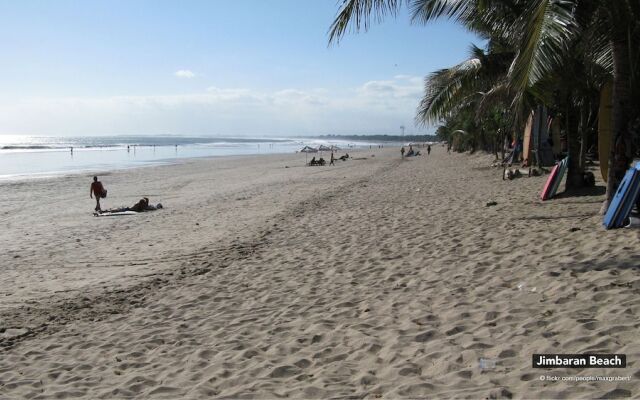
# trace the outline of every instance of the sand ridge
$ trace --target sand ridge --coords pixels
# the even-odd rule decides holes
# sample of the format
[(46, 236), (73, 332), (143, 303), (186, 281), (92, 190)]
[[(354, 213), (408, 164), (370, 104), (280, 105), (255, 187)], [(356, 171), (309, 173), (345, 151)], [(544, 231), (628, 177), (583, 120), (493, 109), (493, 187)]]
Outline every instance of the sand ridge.
[[(242, 198), (236, 191), (263, 194), (241, 209), (251, 215), (244, 226), (241, 213), (225, 217), (215, 214), (202, 223), (201, 213), (179, 215), (183, 251), (168, 264), (148, 270), (136, 285), (123, 286), (118, 278), (105, 283), (125, 305), (110, 315), (106, 306), (115, 303), (108, 295), (92, 316), (72, 318), (56, 327), (19, 339), (5, 349), (0, 364), (0, 395), (11, 397), (53, 397), (124, 398), (228, 397), (232, 398), (423, 397), (477, 398), (496, 397), (541, 398), (621, 396), (637, 394), (638, 322), (638, 256), (632, 251), (640, 244), (637, 230), (605, 231), (599, 226), (600, 193), (541, 202), (536, 199), (544, 177), (502, 181), (498, 170), (486, 168), (491, 160), (485, 156), (449, 155), (440, 147), (429, 156), (401, 160), (395, 151), (381, 151), (361, 162), (341, 165), (342, 170), (266, 169), (264, 178), (281, 173), (282, 185), (242, 186), (229, 177), (229, 189), (210, 196), (209, 203), (232, 213), (239, 205), (224, 206), (229, 198)], [(566, 353), (594, 352), (627, 353), (627, 370), (597, 370), (597, 375), (631, 375), (630, 382), (588, 383), (539, 381), (541, 374), (573, 375), (573, 370), (532, 370), (531, 354), (559, 351)], [(35, 302), (33, 310), (8, 306), (3, 313), (15, 323), (38, 321), (38, 316), (63, 314), (64, 309), (47, 310), (38, 297), (28, 293), (23, 296)], [(136, 259), (152, 256), (154, 250), (144, 246), (131, 250)], [(493, 369), (479, 368), (479, 358), (496, 360)], [(205, 226), (198, 236), (188, 234), (197, 220)], [(115, 239), (129, 225), (112, 225)], [(76, 295), (58, 300), (79, 304)], [(97, 292), (93, 305), (106, 293)], [(291, 163), (275, 157), (274, 164)], [(596, 374), (584, 369), (580, 375)], [(217, 234), (218, 229), (235, 234)]]

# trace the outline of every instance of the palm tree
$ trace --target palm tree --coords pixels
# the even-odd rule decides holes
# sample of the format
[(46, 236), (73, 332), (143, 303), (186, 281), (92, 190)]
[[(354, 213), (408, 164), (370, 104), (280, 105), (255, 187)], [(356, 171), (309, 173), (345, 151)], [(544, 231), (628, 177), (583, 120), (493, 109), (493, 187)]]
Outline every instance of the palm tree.
[[(578, 185), (582, 169), (580, 151), (584, 152), (586, 139), (583, 134), (581, 144), (577, 132), (582, 119), (575, 116), (593, 107), (592, 97), (594, 84), (599, 84), (601, 76), (585, 85), (579, 80), (588, 78), (583, 72), (572, 75), (572, 81), (559, 80), (567, 71), (567, 66), (578, 66), (587, 60), (611, 75), (614, 89), (613, 129), (617, 135), (613, 139), (606, 199), (612, 198), (616, 177), (628, 167), (628, 162), (614, 163), (615, 140), (625, 142), (629, 153), (632, 141), (628, 127), (633, 93), (639, 93), (637, 81), (632, 85), (634, 74), (640, 75), (639, 62), (631, 57), (629, 49), (639, 42), (640, 0), (620, 0), (612, 2), (604, 0), (345, 0), (330, 30), (329, 42), (337, 42), (349, 28), (356, 30), (367, 29), (372, 15), (378, 21), (388, 14), (395, 15), (405, 2), (411, 10), (412, 21), (424, 23), (443, 17), (454, 19), (481, 36), (511, 47), (515, 54), (505, 82), (497, 82), (486, 94), (508, 93), (513, 99), (510, 105), (512, 110), (522, 111), (525, 103), (533, 97), (540, 102), (562, 104), (564, 109), (567, 131), (570, 135), (569, 148), (572, 158), (568, 187)], [(427, 84), (427, 92), (419, 110), (419, 118), (431, 118), (442, 112), (451, 112), (452, 102), (464, 98), (464, 77), (479, 72), (478, 64), (464, 64), (432, 75)], [(582, 91), (582, 96), (566, 95), (582, 85), (588, 89)], [(587, 36), (589, 47), (579, 45)], [(558, 85), (557, 90), (548, 86), (555, 80)], [(476, 81), (465, 83), (471, 91)], [(449, 77), (451, 85), (445, 83)]]
[[(489, 42), (485, 50), (471, 45), (469, 59), (453, 67), (440, 70), (433, 73), (425, 80), (425, 95), (418, 108), (416, 123), (423, 125), (446, 120), (448, 125), (454, 122), (467, 124), (465, 129), (468, 133), (463, 141), (457, 141), (473, 151), (480, 146), (487, 150), (487, 140), (492, 142), (492, 150), (497, 153), (497, 149), (501, 148), (507, 131), (502, 122), (505, 116), (511, 117), (512, 122), (518, 120), (513, 113), (505, 113), (504, 109), (511, 104), (512, 91), (507, 85), (507, 76), (510, 65), (515, 55), (513, 49), (516, 39), (512, 33), (509, 21), (517, 20), (524, 9), (517, 4), (508, 4), (504, 1), (450, 1), (441, 2), (413, 0), (405, 2), (410, 6), (413, 21), (424, 23), (439, 17), (445, 16), (455, 18), (476, 34)], [(356, 30), (362, 28), (367, 29), (370, 23), (368, 18), (373, 14), (378, 20), (386, 14), (395, 14), (405, 1), (364, 1), (345, 1), (330, 31), (330, 42), (338, 41), (348, 28), (351, 23)], [(464, 118), (451, 118), (457, 114), (462, 114)], [(475, 119), (469, 123), (465, 118)]]
[(613, 131), (607, 188), (607, 203), (612, 198), (617, 180), (616, 178), (628, 168), (629, 161), (616, 162), (615, 141), (627, 143), (627, 154), (631, 153), (631, 134), (628, 128), (631, 108), (631, 70), (629, 48), (632, 43), (630, 38), (637, 33), (640, 11), (640, 1), (634, 0), (607, 1), (603, 0), (531, 0), (531, 13), (520, 51), (514, 63), (514, 81), (521, 87), (532, 86), (542, 80), (548, 74), (559, 69), (567, 55), (571, 54), (571, 43), (578, 37), (587, 33), (592, 41), (592, 45), (596, 50), (594, 62), (599, 63), (605, 68), (610, 65), (613, 83)]

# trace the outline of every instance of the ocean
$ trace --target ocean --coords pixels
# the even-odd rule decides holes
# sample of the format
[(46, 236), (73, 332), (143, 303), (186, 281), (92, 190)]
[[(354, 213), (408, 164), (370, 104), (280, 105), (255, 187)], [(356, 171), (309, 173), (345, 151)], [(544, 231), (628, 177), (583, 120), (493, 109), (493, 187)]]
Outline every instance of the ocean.
[(47, 137), (0, 135), (0, 181), (26, 179), (84, 172), (101, 171), (171, 163), (190, 158), (285, 153), (294, 153), (305, 146), (317, 147), (321, 145), (330, 146), (337, 146), (343, 150), (355, 147), (367, 147), (378, 143), (306, 138), (268, 138), (193, 136), (94, 136), (72, 137)]

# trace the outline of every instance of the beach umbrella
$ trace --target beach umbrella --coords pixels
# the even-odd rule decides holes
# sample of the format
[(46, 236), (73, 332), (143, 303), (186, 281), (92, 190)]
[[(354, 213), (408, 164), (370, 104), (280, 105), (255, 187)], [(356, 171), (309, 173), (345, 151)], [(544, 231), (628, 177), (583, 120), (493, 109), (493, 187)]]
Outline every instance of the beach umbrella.
[[(318, 149), (320, 152), (331, 151), (331, 148), (325, 145), (320, 145)], [(322, 155), (321, 156), (322, 158)]]
[(305, 162), (307, 162), (308, 154), (309, 153), (317, 153), (318, 151), (318, 150), (309, 146), (305, 146), (299, 151), (305, 153)]

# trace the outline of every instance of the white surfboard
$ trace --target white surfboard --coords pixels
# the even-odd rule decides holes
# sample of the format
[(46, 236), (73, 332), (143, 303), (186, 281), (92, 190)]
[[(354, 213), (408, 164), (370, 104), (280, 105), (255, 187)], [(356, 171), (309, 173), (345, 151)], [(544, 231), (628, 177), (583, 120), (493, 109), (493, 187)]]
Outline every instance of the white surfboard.
[(133, 211), (123, 211), (121, 212), (107, 212), (99, 213), (95, 212), (93, 216), (100, 217), (115, 216), (134, 215), (138, 214), (137, 212)]

